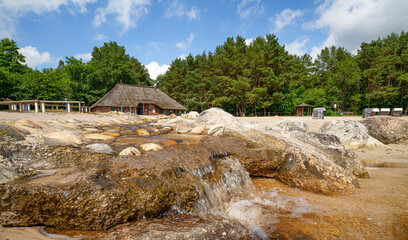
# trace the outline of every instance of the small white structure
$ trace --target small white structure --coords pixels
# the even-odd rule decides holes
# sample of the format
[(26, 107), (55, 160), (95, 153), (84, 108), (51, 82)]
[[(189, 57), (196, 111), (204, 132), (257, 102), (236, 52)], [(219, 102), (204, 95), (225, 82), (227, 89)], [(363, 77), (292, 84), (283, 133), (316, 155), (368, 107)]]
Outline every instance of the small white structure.
[(324, 112), (327, 110), (323, 107), (318, 107), (320, 108), (314, 108), (313, 111), (312, 119), (324, 119)]
[(391, 116), (393, 116), (402, 117), (403, 109), (404, 108), (393, 108), (391, 112)]
[(378, 115), (386, 116), (390, 115), (390, 108), (380, 108), (380, 114)]

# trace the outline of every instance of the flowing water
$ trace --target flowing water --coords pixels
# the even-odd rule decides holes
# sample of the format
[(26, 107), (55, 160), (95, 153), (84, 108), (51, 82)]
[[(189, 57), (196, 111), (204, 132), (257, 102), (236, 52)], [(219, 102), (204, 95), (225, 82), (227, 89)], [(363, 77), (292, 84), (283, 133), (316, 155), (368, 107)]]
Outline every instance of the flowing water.
[(211, 166), (204, 167), (196, 171), (195, 175), (202, 179), (204, 189), (200, 196), (198, 207), (199, 212), (208, 212), (214, 214), (224, 214), (228, 217), (238, 220), (250, 229), (254, 239), (404, 239), (408, 239), (408, 168), (367, 168), (372, 179), (360, 179), (361, 188), (328, 196), (306, 192), (286, 186), (273, 179), (261, 178), (249, 178), (248, 174), (237, 160), (225, 158), (220, 160), (225, 171), (219, 182), (213, 183), (205, 178), (206, 174), (215, 172)]

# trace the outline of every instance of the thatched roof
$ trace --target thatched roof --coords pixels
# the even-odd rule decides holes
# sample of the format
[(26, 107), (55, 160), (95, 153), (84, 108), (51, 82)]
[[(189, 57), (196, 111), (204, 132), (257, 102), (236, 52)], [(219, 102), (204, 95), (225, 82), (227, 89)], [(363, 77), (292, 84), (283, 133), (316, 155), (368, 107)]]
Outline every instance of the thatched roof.
[(159, 107), (163, 109), (182, 110), (186, 110), (186, 108), (180, 104), (160, 90), (154, 87), (141, 86), (126, 84), (118, 84), (112, 89), (103, 97), (93, 105), (90, 107), (93, 108), (99, 106), (106, 106), (129, 107), (136, 107), (140, 103), (145, 103), (154, 104)]

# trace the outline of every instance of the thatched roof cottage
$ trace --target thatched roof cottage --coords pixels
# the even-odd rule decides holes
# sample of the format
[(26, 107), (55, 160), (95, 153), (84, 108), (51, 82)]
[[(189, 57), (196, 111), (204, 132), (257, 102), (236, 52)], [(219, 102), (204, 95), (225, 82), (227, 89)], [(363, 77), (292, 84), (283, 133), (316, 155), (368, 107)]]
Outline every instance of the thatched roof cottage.
[(126, 84), (118, 84), (93, 105), (90, 108), (92, 112), (103, 112), (116, 111), (136, 113), (139, 115), (153, 115), (160, 114), (169, 115), (173, 113), (178, 114), (187, 109), (160, 90), (154, 87), (141, 86)]

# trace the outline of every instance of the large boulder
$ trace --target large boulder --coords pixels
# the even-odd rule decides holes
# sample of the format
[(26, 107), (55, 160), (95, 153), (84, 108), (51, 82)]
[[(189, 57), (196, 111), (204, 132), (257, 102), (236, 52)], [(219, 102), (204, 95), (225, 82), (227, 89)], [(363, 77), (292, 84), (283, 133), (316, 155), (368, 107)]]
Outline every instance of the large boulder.
[(300, 120), (294, 119), (289, 119), (285, 120), (282, 120), (277, 123), (274, 126), (270, 127), (274, 130), (279, 131), (299, 131), (306, 132), (309, 128), (309, 126), (307, 124)]
[(229, 128), (241, 128), (243, 125), (232, 115), (219, 108), (212, 108), (202, 112), (197, 119), (196, 122), (199, 125), (203, 125), (208, 126), (213, 125), (220, 124)]
[(189, 119), (193, 119), (193, 120), (197, 119), (200, 114), (199, 113), (195, 111), (192, 111), (188, 113), (186, 117)]
[(364, 119), (361, 123), (367, 128), (368, 134), (385, 144), (395, 143), (402, 142), (408, 140), (408, 121), (398, 118), (386, 116), (377, 116), (375, 117), (371, 117)]
[(333, 155), (305, 142), (301, 141), (290, 135), (283, 135), (279, 132), (273, 131), (266, 131), (262, 132), (250, 130), (240, 131), (233, 131), (229, 130), (224, 135), (237, 137), (246, 141), (249, 146), (258, 150), (262, 156), (268, 159), (261, 162), (249, 160), (247, 159), (243, 161), (245, 167), (253, 176), (263, 176), (274, 177), (286, 184), (305, 190), (328, 194), (341, 190), (350, 189), (359, 187), (358, 181), (351, 171), (338, 164), (333, 161)]
[[(205, 137), (200, 144), (186, 145), (181, 144), (167, 147), (161, 151), (150, 151), (138, 156), (128, 156), (106, 157), (110, 155), (88, 153), (75, 148), (54, 148), (51, 153), (67, 157), (66, 161), (55, 162), (48, 154), (43, 155), (42, 161), (51, 161), (54, 165), (54, 171), (47, 175), (38, 175), (23, 181), (17, 181), (0, 184), (0, 224), (6, 226), (20, 226), (43, 225), (59, 228), (92, 229), (107, 229), (119, 224), (139, 219), (160, 217), (176, 205), (181, 211), (195, 211), (197, 203), (201, 203), (215, 200), (205, 198), (209, 194), (201, 194), (204, 190), (203, 184), (210, 188), (221, 185), (224, 186), (223, 194), (235, 194), (241, 191), (227, 191), (233, 189), (233, 184), (238, 185), (250, 182), (249, 180), (243, 181), (241, 176), (229, 177), (223, 177), (227, 174), (235, 174), (236, 166), (241, 164), (235, 159), (228, 168), (221, 158), (229, 154), (238, 158), (256, 159), (258, 155), (245, 148), (244, 142), (238, 139), (228, 138)], [(218, 204), (226, 202), (233, 196), (216, 194)], [(218, 154), (223, 149), (228, 149), (229, 153)], [(218, 181), (228, 181), (221, 184)], [(215, 206), (210, 202), (208, 206)], [(199, 199), (202, 195), (205, 199)], [(67, 162), (66, 166), (61, 164)], [(78, 162), (68, 162), (74, 160)]]
[(331, 134), (336, 136), (340, 139), (341, 143), (344, 147), (352, 149), (367, 148), (374, 148), (379, 146), (383, 146), (383, 144), (374, 138), (369, 135), (365, 126), (361, 123), (356, 121), (350, 120), (332, 120), (334, 121), (329, 121), (323, 124), (319, 130), (319, 132), (324, 133)]
[(355, 157), (355, 153), (351, 150), (342, 146), (340, 140), (337, 136), (329, 134), (310, 132), (307, 133), (296, 131), (290, 134), (295, 138), (303, 142), (311, 145), (328, 155), (330, 160), (331, 160), (336, 164), (353, 173), (356, 177), (361, 178), (369, 178), (369, 174), (364, 168), (361, 162)]

